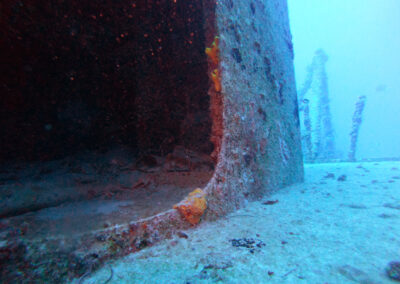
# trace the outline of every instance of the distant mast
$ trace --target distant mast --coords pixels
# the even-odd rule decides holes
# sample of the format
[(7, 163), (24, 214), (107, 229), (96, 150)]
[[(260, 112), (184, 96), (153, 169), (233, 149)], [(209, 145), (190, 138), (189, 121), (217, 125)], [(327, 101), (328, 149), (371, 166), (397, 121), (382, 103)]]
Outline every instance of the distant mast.
[(366, 100), (366, 96), (360, 96), (356, 104), (355, 109), (352, 120), (352, 130), (350, 134), (350, 147), (349, 156), (348, 154), (349, 161), (356, 161), (355, 157), (357, 145), (358, 137), (360, 126), (362, 122), (362, 115), (365, 105)]
[(335, 152), (335, 147), (334, 134), (332, 125), (332, 121), (329, 96), (327, 74), (325, 69), (325, 65), (328, 59), (328, 57), (322, 49), (320, 49), (315, 52), (316, 64), (317, 88), (319, 88), (319, 100), (320, 98), (319, 106), (320, 108), (319, 113), (320, 117), (319, 120), (321, 124), (321, 132), (322, 136), (320, 150), (322, 160), (323, 159), (330, 159), (334, 158)]
[(322, 49), (318, 49), (315, 53), (311, 64), (307, 69), (307, 76), (302, 88), (298, 91), (299, 100), (302, 104), (299, 110), (303, 112), (303, 127), (302, 131), (303, 143), (303, 149), (306, 150), (304, 154), (305, 161), (312, 162), (316, 160), (329, 160), (335, 157), (335, 145), (334, 134), (331, 115), (327, 74), (325, 68), (328, 57)]

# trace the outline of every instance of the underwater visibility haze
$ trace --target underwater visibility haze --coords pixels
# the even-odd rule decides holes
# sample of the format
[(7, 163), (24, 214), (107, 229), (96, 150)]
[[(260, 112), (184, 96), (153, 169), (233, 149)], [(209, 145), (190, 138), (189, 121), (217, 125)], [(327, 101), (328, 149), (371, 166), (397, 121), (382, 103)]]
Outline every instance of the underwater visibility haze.
[(400, 88), (398, 81), (400, 74), (399, 61), (400, 33), (397, 27), (399, 26), (400, 8), (398, 1), (394, 0), (380, 1), (369, 0), (365, 1), (356, 0), (352, 1), (319, 1), (307, 0), (301, 1), (289, 0), (289, 13), (295, 53), (294, 60), (297, 86), (299, 90), (306, 78), (307, 68), (311, 63), (315, 51), (322, 48), (327, 55), (326, 71), (329, 77), (328, 82), (329, 95), (338, 154), (343, 158), (347, 155), (350, 141), (348, 135), (351, 130), (351, 121), (354, 110), (354, 106), (359, 96), (367, 96), (363, 125), (360, 131), (360, 138), (358, 148), (359, 158), (388, 158), (399, 157), (400, 149), (399, 111), (400, 97)]
[(3, 0), (0, 4), (0, 216), (0, 283), (330, 283), (400, 283), (400, 4), (399, 0), (135, 0), (125, 1)]

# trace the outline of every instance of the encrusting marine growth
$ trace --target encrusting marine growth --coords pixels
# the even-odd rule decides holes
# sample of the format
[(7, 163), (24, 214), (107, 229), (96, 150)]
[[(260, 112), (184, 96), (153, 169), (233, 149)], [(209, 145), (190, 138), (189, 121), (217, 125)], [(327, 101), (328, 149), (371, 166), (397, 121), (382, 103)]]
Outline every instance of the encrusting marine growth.
[(195, 225), (199, 223), (200, 219), (207, 207), (206, 195), (202, 189), (197, 188), (188, 195), (184, 200), (177, 204), (172, 207), (178, 210), (182, 217), (191, 224)]
[(216, 67), (212, 72), (211, 74), (211, 78), (214, 83), (214, 87), (216, 92), (220, 92), (221, 90), (221, 78), (220, 73), (218, 69), (219, 61), (219, 37), (215, 36), (214, 40), (211, 46), (206, 48), (205, 51), (213, 65)]
[(360, 126), (362, 122), (362, 116), (365, 105), (366, 100), (366, 96), (360, 96), (357, 101), (355, 109), (352, 120), (352, 130), (350, 134), (351, 139), (350, 144), (350, 150), (348, 156), (349, 161), (356, 161), (355, 157), (358, 138), (359, 130), (360, 130)]
[(218, 65), (219, 63), (219, 37), (217, 36), (215, 36), (214, 40), (211, 46), (212, 47), (207, 47), (205, 50), (206, 54), (207, 54), (214, 65)]
[(315, 52), (312, 62), (307, 71), (307, 77), (302, 87), (298, 92), (299, 104), (299, 112), (303, 114), (302, 121), (303, 125), (302, 130), (302, 141), (304, 150), (304, 161), (311, 162), (327, 160), (334, 158), (336, 154), (335, 149), (335, 138), (333, 129), (328, 88), (328, 79), (325, 67), (328, 57), (321, 48)]
[(211, 77), (214, 83), (215, 90), (216, 92), (220, 92), (221, 90), (221, 77), (219, 73), (219, 70), (218, 69), (214, 69), (212, 73), (211, 72)]

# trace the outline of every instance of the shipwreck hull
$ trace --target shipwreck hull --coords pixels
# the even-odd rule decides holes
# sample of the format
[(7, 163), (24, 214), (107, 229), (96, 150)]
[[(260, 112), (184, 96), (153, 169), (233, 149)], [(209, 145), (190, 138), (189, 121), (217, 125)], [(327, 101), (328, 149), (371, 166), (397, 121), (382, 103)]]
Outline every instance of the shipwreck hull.
[[(2, 92), (6, 94), (1, 106), (4, 110), (1, 120), (3, 145), (1, 152), (3, 181), (1, 191), (2, 196), (0, 261), (2, 282), (18, 281), (25, 282), (38, 281), (57, 282), (81, 276), (102, 264), (105, 260), (133, 252), (175, 235), (177, 231), (220, 217), (287, 185), (303, 181), (303, 172), (298, 111), (293, 65), (293, 50), (285, 1), (143, 1), (113, 4), (103, 0), (96, 4), (58, 1), (41, 9), (36, 2), (7, 1), (2, 7), (1, 28), (6, 31), (1, 40), (6, 43), (2, 55)], [(60, 164), (75, 169), (63, 175), (69, 179), (78, 178), (80, 183), (57, 185), (52, 196), (43, 184)], [(105, 207), (96, 215), (76, 214), (71, 220), (64, 211), (80, 211), (94, 200)], [(17, 174), (28, 166), (48, 168), (33, 176)], [(105, 154), (117, 144), (130, 150), (119, 155)], [(94, 160), (96, 165), (110, 164), (106, 168), (87, 166)], [(82, 181), (82, 175), (89, 175), (94, 181)], [(98, 151), (83, 159), (82, 153)], [(14, 185), (24, 183), (22, 192)], [(118, 211), (108, 210), (112, 206), (118, 206)], [(104, 205), (117, 199), (118, 204)], [(64, 208), (62, 214), (57, 211), (60, 206)]]

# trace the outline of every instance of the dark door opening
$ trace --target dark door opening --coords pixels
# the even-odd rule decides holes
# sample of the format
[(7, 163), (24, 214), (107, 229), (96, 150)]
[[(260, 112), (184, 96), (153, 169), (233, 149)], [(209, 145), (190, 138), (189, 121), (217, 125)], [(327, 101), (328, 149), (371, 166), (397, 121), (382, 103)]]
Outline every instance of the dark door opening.
[(201, 1), (135, 1), (135, 5), (130, 1), (16, 1), (8, 0), (1, 3), (0, 88), (0, 140), (0, 215), (6, 227), (28, 225), (26, 236), (35, 237), (39, 234), (66, 234), (96, 229), (117, 223), (148, 217), (169, 209), (195, 188), (205, 186), (213, 173), (214, 161), (209, 157), (214, 147), (210, 141), (211, 124), (206, 55)]

